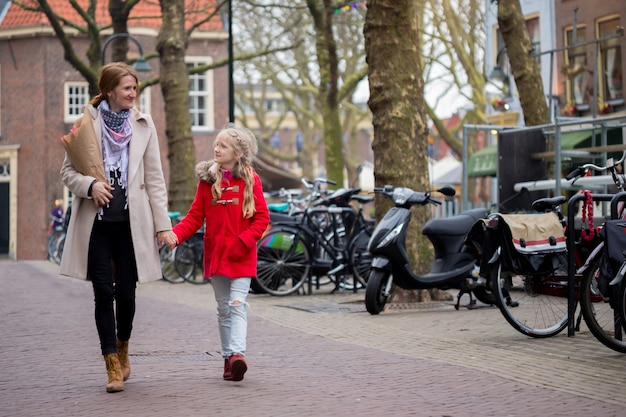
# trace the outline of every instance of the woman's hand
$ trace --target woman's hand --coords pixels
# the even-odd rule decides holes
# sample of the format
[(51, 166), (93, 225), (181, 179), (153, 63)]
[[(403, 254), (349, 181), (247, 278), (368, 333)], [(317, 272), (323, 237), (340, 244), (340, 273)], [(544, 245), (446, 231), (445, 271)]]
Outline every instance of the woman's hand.
[(178, 245), (178, 239), (176, 235), (173, 231), (170, 230), (168, 231), (157, 232), (157, 238), (158, 242), (160, 245), (164, 244), (168, 245), (170, 249), (172, 249)]
[(91, 196), (95, 205), (98, 208), (105, 205), (109, 203), (113, 196), (111, 192), (114, 188), (108, 184), (103, 182), (96, 182), (92, 185), (91, 192)]

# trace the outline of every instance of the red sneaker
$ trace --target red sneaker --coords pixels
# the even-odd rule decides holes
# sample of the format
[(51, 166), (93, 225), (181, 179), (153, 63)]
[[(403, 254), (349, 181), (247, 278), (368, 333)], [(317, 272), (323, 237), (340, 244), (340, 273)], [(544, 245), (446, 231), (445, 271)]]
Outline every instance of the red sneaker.
[(239, 381), (243, 380), (245, 372), (247, 371), (247, 365), (243, 355), (239, 354), (232, 354), (229, 359), (229, 364), (231, 371), (231, 381)]
[(229, 358), (224, 358), (224, 368), (223, 379), (226, 380), (232, 380), (232, 372), (231, 370)]

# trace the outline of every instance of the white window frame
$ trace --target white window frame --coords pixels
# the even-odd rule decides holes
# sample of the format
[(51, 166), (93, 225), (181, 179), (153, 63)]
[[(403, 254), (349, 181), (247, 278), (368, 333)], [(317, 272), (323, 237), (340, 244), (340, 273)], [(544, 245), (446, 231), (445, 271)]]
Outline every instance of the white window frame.
[[(89, 90), (89, 84), (85, 81), (69, 81), (64, 83), (64, 119), (65, 123), (74, 123), (83, 113), (83, 108), (90, 101)], [(79, 89), (83, 91), (79, 94), (76, 92), (71, 92), (71, 89)], [(70, 103), (71, 100), (79, 100), (76, 102)]]
[(136, 103), (137, 107), (142, 113), (151, 114), (151, 87), (149, 86), (144, 88), (141, 92), (140, 96), (138, 98), (138, 103)]
[[(598, 99), (603, 101), (612, 100), (624, 100), (622, 89), (615, 91), (616, 96), (611, 98), (610, 84), (611, 86), (611, 75), (606, 67), (608, 58), (609, 52), (613, 52), (614, 57), (617, 61), (617, 66), (621, 67), (621, 63), (617, 56), (621, 57), (626, 52), (621, 49), (620, 41), (617, 37), (600, 43), (600, 56), (598, 60), (598, 72), (599, 76), (598, 95)], [(615, 22), (619, 23), (620, 16), (616, 14), (604, 17), (596, 22), (596, 39), (611, 34), (601, 32), (601, 26), (606, 24)], [(623, 82), (623, 78), (624, 68), (620, 68)]]
[[(206, 132), (215, 130), (214, 111), (214, 85), (213, 70), (209, 70), (201, 74), (194, 74), (189, 76), (189, 108), (192, 126), (192, 132)], [(189, 56), (184, 59), (188, 66), (206, 65), (212, 62), (211, 57)], [(203, 79), (205, 88), (199, 91), (195, 89), (197, 81)], [(197, 104), (200, 99), (204, 99), (204, 109), (198, 109)], [(203, 118), (202, 122), (198, 119)]]

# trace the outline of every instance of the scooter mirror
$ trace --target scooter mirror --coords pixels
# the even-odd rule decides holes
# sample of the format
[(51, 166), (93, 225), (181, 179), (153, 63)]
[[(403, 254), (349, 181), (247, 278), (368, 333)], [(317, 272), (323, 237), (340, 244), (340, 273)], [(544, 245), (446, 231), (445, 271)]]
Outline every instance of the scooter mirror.
[(440, 188), (436, 191), (446, 196), (450, 197), (455, 195), (456, 193), (455, 189), (453, 187), (449, 186), (445, 186)]

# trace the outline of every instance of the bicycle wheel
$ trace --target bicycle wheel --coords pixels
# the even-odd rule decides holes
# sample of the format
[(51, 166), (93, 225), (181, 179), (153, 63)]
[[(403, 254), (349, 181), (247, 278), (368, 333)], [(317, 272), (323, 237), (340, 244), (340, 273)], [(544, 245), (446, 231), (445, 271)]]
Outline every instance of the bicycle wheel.
[[(202, 252), (198, 253), (198, 245), (202, 245), (202, 238), (200, 237), (199, 242), (195, 235), (177, 247), (174, 257), (174, 264), (176, 270), (185, 281), (194, 284), (206, 284), (210, 281), (204, 278), (202, 266)], [(201, 261), (197, 261), (199, 257)]]
[(259, 284), (257, 278), (253, 277), (252, 281), (251, 279), (250, 292), (252, 294), (265, 294), (266, 292), (264, 288)]
[(525, 335), (537, 338), (551, 337), (559, 333), (567, 326), (568, 316), (567, 279), (563, 282), (552, 276), (530, 276), (518, 275), (503, 270), (500, 261), (493, 268), (491, 281), (496, 304), (509, 324), (518, 331)]
[(48, 235), (47, 250), (48, 260), (52, 261), (56, 263), (55, 255), (57, 243), (56, 234), (52, 233)]
[(602, 256), (597, 256), (591, 266), (583, 275), (581, 280), (580, 295), (580, 299), (581, 311), (587, 327), (594, 336), (603, 344), (607, 347), (621, 353), (626, 353), (626, 344), (623, 340), (624, 334), (624, 326), (619, 312), (618, 303), (619, 305), (618, 297), (621, 291), (615, 291), (614, 301), (600, 293), (598, 283), (600, 269), (602, 260)]
[(159, 251), (163, 279), (171, 283), (182, 283), (186, 281), (183, 278), (176, 270), (174, 259), (175, 261), (176, 246), (174, 249), (170, 249), (168, 245), (162, 245)]
[(311, 258), (308, 246), (293, 230), (278, 230), (269, 231), (258, 243), (257, 283), (266, 292), (272, 295), (281, 296), (293, 294), (301, 288), (309, 276), (311, 264)]
[(59, 237), (58, 241), (57, 241), (55, 257), (55, 262), (60, 265), (63, 254), (65, 241), (66, 239), (66, 235), (64, 232), (63, 235)]
[[(367, 284), (372, 261), (372, 258), (368, 250), (368, 244), (371, 236), (371, 232), (364, 230), (358, 234), (352, 243), (349, 252), (350, 260), (353, 270), (352, 272), (357, 284), (357, 288), (364, 288)], [(353, 283), (346, 281), (345, 284), (347, 289), (353, 289)]]

